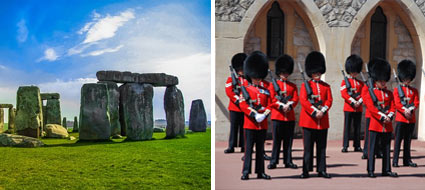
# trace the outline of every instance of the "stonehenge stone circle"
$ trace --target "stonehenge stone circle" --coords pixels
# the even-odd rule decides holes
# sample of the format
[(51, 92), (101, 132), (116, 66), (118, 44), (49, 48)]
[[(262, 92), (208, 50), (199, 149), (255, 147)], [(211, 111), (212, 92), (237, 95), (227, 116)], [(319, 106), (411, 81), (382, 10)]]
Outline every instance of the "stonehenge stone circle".
[(128, 72), (110, 71), (98, 71), (96, 74), (98, 80), (101, 81), (108, 81), (120, 83), (133, 83), (150, 84), (156, 87), (161, 86), (173, 86), (178, 84), (178, 78), (174, 76), (165, 74), (166, 73), (147, 73), (141, 74)]
[(72, 132), (78, 132), (79, 130), (79, 125), (77, 124), (79, 124), (76, 115), (74, 118), (73, 128)]

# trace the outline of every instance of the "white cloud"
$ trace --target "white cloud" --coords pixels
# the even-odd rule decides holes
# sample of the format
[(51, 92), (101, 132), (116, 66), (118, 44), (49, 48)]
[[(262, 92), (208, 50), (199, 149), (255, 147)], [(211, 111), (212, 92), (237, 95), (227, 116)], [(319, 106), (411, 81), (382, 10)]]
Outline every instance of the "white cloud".
[(18, 29), (17, 32), (17, 38), (18, 42), (22, 43), (26, 41), (28, 36), (28, 30), (26, 25), (26, 21), (23, 19), (21, 19), (17, 24)]
[(82, 57), (91, 56), (97, 56), (101, 55), (105, 53), (110, 53), (119, 51), (123, 46), (124, 45), (120, 45), (114, 48), (108, 48), (100, 50), (93, 51), (86, 54), (81, 55)]
[(86, 33), (87, 34), (85, 39), (82, 44), (95, 42), (97, 41), (114, 37), (116, 32), (117, 31), (119, 27), (123, 26), (124, 23), (134, 18), (135, 18), (134, 13), (132, 9), (129, 9), (125, 11), (116, 16), (110, 16), (109, 13), (106, 17), (99, 19), (99, 18), (98, 14), (95, 14), (95, 20), (97, 21), (88, 23), (79, 31), (80, 35)]
[(44, 61), (44, 60), (49, 61), (53, 61), (57, 60), (58, 56), (59, 57), (56, 52), (53, 48), (47, 48), (44, 52), (44, 56), (38, 59), (37, 62)]
[(8, 68), (2, 65), (0, 65), (0, 69), (2, 70), (6, 70)]

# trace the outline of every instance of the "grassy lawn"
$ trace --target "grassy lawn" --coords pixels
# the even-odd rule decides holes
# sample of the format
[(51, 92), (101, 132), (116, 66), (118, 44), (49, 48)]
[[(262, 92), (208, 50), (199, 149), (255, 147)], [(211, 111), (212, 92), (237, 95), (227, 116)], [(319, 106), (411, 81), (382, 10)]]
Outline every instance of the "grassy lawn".
[[(45, 139), (41, 140), (48, 146), (41, 148), (20, 148), (0, 147), (0, 189), (83, 189), (210, 189), (211, 185), (211, 140), (211, 130), (207, 129), (207, 133), (197, 133), (187, 134), (185, 138), (165, 140), (165, 133), (153, 133), (156, 140), (132, 142), (126, 142), (121, 139), (108, 142), (79, 142), (62, 139)], [(71, 133), (72, 136), (78, 136), (78, 133)]]

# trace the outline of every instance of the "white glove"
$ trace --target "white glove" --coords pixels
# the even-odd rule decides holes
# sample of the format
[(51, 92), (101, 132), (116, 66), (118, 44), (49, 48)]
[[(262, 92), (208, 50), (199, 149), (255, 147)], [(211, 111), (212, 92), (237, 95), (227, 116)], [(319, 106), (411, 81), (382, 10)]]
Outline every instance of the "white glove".
[(266, 115), (264, 114), (256, 114), (255, 118), (258, 123), (262, 122), (266, 117)]

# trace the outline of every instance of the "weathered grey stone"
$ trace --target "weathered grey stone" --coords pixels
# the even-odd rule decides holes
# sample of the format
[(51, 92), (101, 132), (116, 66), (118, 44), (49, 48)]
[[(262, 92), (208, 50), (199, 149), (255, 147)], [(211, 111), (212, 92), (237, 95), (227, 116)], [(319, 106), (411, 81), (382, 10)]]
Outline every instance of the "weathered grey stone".
[(146, 83), (151, 84), (154, 86), (170, 86), (177, 85), (178, 83), (178, 78), (174, 76), (168, 75), (164, 73), (149, 73), (141, 74), (128, 72), (108, 71), (98, 71), (96, 75), (99, 81), (107, 81), (121, 83)]
[(207, 123), (207, 118), (206, 113), (203, 102), (201, 99), (196, 99), (198, 100), (193, 100), (192, 102), (189, 119), (189, 129), (193, 131), (194, 132), (204, 132), (206, 131)]
[(154, 86), (170, 86), (177, 85), (178, 83), (178, 78), (174, 76), (168, 75), (164, 73), (147, 73), (143, 74), (139, 74), (137, 80), (138, 83), (146, 83), (151, 84)]
[(184, 107), (184, 103), (183, 96), (180, 90), (175, 86), (170, 86), (172, 87), (167, 87), (164, 96), (164, 107), (166, 115), (167, 126), (166, 127), (166, 138), (173, 138), (177, 136), (184, 136), (185, 132), (185, 128)]
[(44, 146), (44, 143), (38, 139), (30, 137), (18, 135), (2, 133), (1, 135), (0, 133), (0, 146), (11, 147), (26, 147), (30, 148), (35, 147), (39, 147)]
[(1, 134), (4, 130), (4, 112), (3, 108), (0, 108), (0, 132)]
[(108, 110), (108, 92), (106, 84), (89, 83), (82, 86), (81, 92), (80, 115), (80, 123), (79, 134), (80, 140), (109, 140), (111, 127), (110, 122)]
[(66, 117), (63, 117), (62, 124), (62, 125), (66, 130), (67, 128), (67, 121)]
[(323, 16), (324, 15), (325, 15), (332, 11), (333, 7), (329, 4), (327, 4), (323, 6), (320, 8), (320, 10)]
[(164, 128), (162, 128), (154, 127), (153, 132), (164, 132), (165, 131)]
[(56, 124), (47, 124), (44, 128), (45, 133), (46, 131), (46, 137), (51, 138), (68, 138), (69, 136), (67, 129), (60, 125)]
[(13, 105), (11, 104), (0, 104), (0, 108), (13, 108)]
[(9, 108), (9, 116), (8, 131), (6, 132), (13, 134), (11, 133), (15, 133), (15, 130), (16, 126), (15, 128), (16, 114), (16, 108)]
[(40, 95), (42, 100), (56, 99), (60, 99), (60, 94), (58, 93), (41, 93)]
[(120, 95), (117, 84), (114, 82), (105, 81), (97, 82), (99, 83), (103, 83), (107, 85), (108, 91), (108, 98), (109, 114), (111, 126), (111, 136), (113, 136), (117, 134), (121, 134), (121, 127), (119, 119), (119, 101)]
[(36, 86), (20, 86), (17, 92), (17, 101), (16, 124), (16, 129), (18, 134), (21, 135), (33, 137), (37, 138), (40, 137), (43, 125), (43, 120), (42, 105), (39, 88)]
[(78, 124), (79, 124), (76, 115), (74, 118), (73, 128), (72, 132), (78, 132), (79, 131), (79, 127)]
[(120, 86), (120, 113), (121, 127), (125, 129), (124, 133), (126, 134), (128, 140), (148, 140), (152, 138), (153, 132), (153, 106), (152, 102), (153, 96), (153, 89), (152, 85), (148, 84), (128, 83)]
[(47, 99), (46, 108), (45, 112), (44, 110), (45, 118), (45, 124), (56, 124), (61, 125), (61, 119), (62, 119), (61, 115), (60, 104), (60, 100), (58, 99)]

